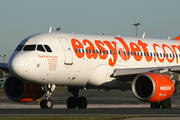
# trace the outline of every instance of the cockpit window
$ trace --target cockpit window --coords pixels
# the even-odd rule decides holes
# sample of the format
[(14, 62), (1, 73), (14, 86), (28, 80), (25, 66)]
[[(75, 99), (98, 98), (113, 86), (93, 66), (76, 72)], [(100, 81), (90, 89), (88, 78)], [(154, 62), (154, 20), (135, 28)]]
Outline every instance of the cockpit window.
[(47, 45), (44, 45), (45, 49), (46, 47), (47, 52), (52, 52), (51, 48)]
[(38, 52), (39, 51), (45, 52), (45, 50), (42, 45), (38, 45), (37, 48)]
[(14, 50), (17, 51), (21, 51), (24, 45), (18, 45), (16, 49)]
[(35, 51), (36, 47), (36, 45), (25, 45), (25, 48), (24, 46), (23, 51)]

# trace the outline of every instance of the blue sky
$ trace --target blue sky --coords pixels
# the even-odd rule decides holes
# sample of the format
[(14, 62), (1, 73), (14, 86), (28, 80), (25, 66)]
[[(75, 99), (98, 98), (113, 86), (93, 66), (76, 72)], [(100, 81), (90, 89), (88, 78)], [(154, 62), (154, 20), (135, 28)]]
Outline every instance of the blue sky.
[[(0, 0), (0, 54), (5, 54), (8, 56), (4, 59), (7, 63), (10, 56), (18, 44), (22, 40), (28, 36), (36, 33), (48, 31), (50, 26), (57, 27), (61, 27), (61, 32), (89, 33), (90, 34), (100, 34), (104, 33), (108, 35), (135, 36), (135, 27), (130, 24), (138, 22), (142, 24), (138, 27), (138, 36), (141, 37), (144, 31), (146, 33), (146, 37), (151, 38), (160, 38), (167, 39), (169, 35), (173, 38), (177, 37), (180, 33), (180, 11), (179, 7), (180, 3), (180, 0)], [(4, 61), (0, 57), (0, 62)]]

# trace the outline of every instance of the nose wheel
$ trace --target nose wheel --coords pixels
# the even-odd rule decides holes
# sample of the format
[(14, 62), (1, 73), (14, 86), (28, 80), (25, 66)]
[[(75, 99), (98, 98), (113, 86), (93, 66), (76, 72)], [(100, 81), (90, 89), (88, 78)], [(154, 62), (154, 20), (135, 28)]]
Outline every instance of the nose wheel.
[(49, 85), (44, 85), (43, 88), (45, 92), (46, 99), (41, 101), (40, 103), (40, 107), (43, 109), (52, 109), (53, 105), (53, 101), (51, 99), (50, 101), (51, 93), (51, 92), (55, 90), (55, 85), (47, 84)]
[(48, 109), (52, 109), (53, 105), (53, 104), (52, 100), (42, 100), (40, 104), (40, 106), (42, 109), (46, 109), (44, 108)]

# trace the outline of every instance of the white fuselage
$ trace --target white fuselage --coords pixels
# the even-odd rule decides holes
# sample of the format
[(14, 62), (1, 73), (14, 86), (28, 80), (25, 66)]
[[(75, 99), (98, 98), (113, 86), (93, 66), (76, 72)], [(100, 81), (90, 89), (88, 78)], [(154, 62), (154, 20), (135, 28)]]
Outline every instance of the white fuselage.
[[(115, 69), (134, 68), (146, 68), (153, 67), (174, 66), (179, 65), (180, 61), (180, 53), (179, 55), (180, 47), (180, 42), (177, 40), (172, 40), (150, 39), (142, 38), (120, 37), (116, 36), (96, 35), (81, 34), (67, 33), (61, 33), (58, 32), (54, 33), (47, 33), (37, 34), (29, 37), (25, 39), (19, 44), (20, 49), (16, 49), (9, 60), (8, 67), (10, 71), (14, 76), (23, 80), (32, 82), (40, 84), (49, 84), (75, 86), (84, 86), (84, 87), (88, 84), (94, 86), (100, 86), (106, 83), (114, 83), (108, 85), (112, 88), (117, 86), (119, 81), (115, 80), (111, 75)], [(29, 45), (33, 45), (30, 47), (35, 47), (34, 49), (24, 48)], [(51, 50), (49, 53), (45, 45), (49, 46)]]

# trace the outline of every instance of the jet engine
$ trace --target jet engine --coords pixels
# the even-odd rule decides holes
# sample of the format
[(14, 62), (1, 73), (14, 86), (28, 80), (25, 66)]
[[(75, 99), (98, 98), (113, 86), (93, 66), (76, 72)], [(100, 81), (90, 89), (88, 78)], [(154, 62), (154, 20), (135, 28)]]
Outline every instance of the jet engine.
[(165, 75), (158, 74), (152, 73), (143, 73), (145, 74), (141, 74), (134, 78), (132, 85), (132, 90), (134, 94), (139, 100), (147, 102), (159, 102), (167, 99), (171, 97), (175, 91), (175, 87), (172, 80), (171, 80), (169, 76)]
[(7, 97), (11, 100), (19, 102), (30, 102), (35, 100), (43, 96), (44, 92), (41, 87), (41, 85), (31, 83), (23, 81), (18, 79), (13, 76), (9, 76), (5, 82), (4, 87), (4, 91)]

